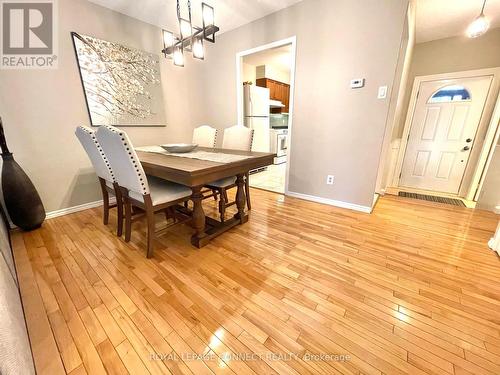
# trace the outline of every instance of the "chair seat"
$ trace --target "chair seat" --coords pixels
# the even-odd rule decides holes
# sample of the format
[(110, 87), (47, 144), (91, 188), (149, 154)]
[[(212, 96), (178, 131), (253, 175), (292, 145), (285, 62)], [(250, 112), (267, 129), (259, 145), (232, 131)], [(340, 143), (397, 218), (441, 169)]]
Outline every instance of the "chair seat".
[(228, 177), (217, 180), (209, 183), (207, 186), (221, 188), (225, 188), (229, 186), (234, 185), (236, 182), (236, 176), (231, 176), (233, 177)]
[[(151, 199), (154, 206), (170, 202), (184, 198), (189, 198), (192, 194), (191, 189), (183, 185), (178, 184), (158, 178), (151, 176), (147, 176), (150, 192)], [(129, 191), (129, 196), (136, 200), (144, 203), (144, 195), (131, 191)]]

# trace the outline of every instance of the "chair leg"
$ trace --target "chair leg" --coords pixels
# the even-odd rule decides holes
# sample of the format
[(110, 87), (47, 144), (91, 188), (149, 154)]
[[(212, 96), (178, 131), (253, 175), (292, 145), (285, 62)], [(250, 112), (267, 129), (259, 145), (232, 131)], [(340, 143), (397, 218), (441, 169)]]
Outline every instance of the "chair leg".
[(109, 221), (109, 195), (106, 186), (105, 180), (101, 178), (99, 178), (101, 188), (102, 192), (103, 202), (103, 225), (107, 225)]
[(249, 181), (249, 173), (247, 173), (245, 177), (245, 190), (247, 206), (248, 210), (251, 210), (250, 192)]
[(225, 220), (225, 212), (227, 200), (227, 195), (224, 189), (223, 189), (219, 192), (220, 194), (219, 206), (220, 220), (223, 224)]
[[(144, 200), (145, 200), (146, 211), (147, 223), (147, 258), (151, 258), (153, 255), (153, 248), (155, 233), (155, 224), (153, 207), (149, 196), (145, 196)], [(149, 197), (149, 202), (147, 201)]]
[(123, 231), (123, 201), (121, 193), (119, 186), (116, 183), (114, 187), (116, 200), (117, 210), (117, 236), (121, 238)]
[(127, 196), (124, 203), (125, 207), (125, 242), (129, 242), (131, 238), (131, 233), (132, 213), (132, 209), (130, 200), (129, 200)]
[(174, 207), (169, 207), (169, 208), (171, 212), (172, 217), (174, 221), (175, 224), (178, 220), (177, 221), (177, 216), (176, 211)]

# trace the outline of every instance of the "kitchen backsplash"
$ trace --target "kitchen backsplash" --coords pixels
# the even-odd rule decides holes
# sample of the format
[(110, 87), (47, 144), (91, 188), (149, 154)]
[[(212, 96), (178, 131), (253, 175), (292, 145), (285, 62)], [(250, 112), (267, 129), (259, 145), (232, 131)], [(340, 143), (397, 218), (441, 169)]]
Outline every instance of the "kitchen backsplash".
[(288, 127), (288, 114), (281, 113), (283, 114), (270, 114), (270, 128), (274, 128), (281, 127), (279, 128)]

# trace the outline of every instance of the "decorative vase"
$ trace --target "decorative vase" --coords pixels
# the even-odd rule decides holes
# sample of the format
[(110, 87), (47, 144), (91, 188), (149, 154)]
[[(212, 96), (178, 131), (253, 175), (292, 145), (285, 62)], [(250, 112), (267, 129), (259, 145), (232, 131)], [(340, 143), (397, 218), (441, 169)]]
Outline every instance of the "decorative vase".
[(45, 210), (39, 195), (32, 182), (23, 170), (14, 159), (12, 154), (9, 150), (6, 142), (1, 117), (0, 120), (0, 147), (2, 151), (2, 159), (3, 159), (1, 176), (3, 196), (7, 212), (13, 223), (20, 228), (26, 231), (32, 230), (40, 227), (45, 218)]

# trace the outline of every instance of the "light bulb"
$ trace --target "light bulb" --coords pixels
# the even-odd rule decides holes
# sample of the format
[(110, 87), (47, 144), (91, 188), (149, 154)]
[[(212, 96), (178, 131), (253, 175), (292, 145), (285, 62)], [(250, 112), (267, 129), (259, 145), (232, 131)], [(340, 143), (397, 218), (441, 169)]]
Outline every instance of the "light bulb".
[(188, 20), (181, 19), (180, 22), (180, 26), (182, 38), (186, 38), (191, 36), (192, 34), (192, 29), (191, 25)]
[(170, 47), (174, 44), (174, 37), (173, 33), (165, 30), (163, 30), (163, 39), (165, 48)]
[(194, 57), (198, 59), (204, 59), (204, 49), (203, 44), (201, 39), (197, 38), (196, 39), (193, 44), (192, 50), (193, 54), (193, 58)]
[(484, 34), (488, 29), (490, 25), (488, 19), (483, 15), (485, 14), (482, 14), (476, 18), (468, 27), (466, 32), (467, 36), (471, 38), (475, 38), (480, 36)]
[(210, 6), (204, 3), (202, 3), (202, 14), (204, 25), (207, 26), (214, 25), (214, 9)]
[(179, 66), (184, 66), (184, 58), (183, 51), (179, 48), (175, 48), (173, 55), (173, 61), (174, 65)]

